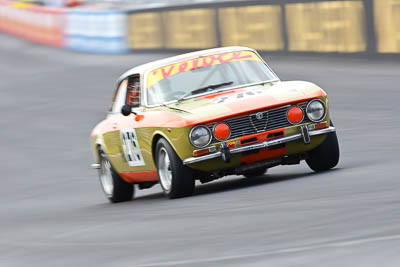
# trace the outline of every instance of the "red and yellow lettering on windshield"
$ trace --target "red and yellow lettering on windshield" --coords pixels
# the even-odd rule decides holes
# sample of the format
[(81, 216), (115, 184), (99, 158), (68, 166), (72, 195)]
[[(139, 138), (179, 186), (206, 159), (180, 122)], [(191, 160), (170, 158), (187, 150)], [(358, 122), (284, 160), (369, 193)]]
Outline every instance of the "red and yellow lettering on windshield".
[(232, 52), (202, 57), (186, 61), (184, 61), (157, 69), (150, 72), (147, 78), (147, 88), (158, 82), (163, 79), (170, 77), (179, 73), (196, 69), (229, 62), (247, 60), (254, 60), (261, 61), (261, 59), (254, 53), (250, 51), (238, 51), (236, 52)]

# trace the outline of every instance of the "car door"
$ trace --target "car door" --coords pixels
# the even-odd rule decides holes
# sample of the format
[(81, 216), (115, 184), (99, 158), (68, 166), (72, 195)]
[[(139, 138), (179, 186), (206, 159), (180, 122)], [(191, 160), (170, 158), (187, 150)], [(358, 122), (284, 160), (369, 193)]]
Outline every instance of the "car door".
[[(137, 179), (146, 180), (154, 180), (154, 165), (151, 154), (149, 151), (148, 136), (144, 138), (142, 135), (143, 129), (141, 120), (139, 119), (142, 115), (144, 110), (143, 106), (140, 82), (140, 77), (137, 73), (120, 82), (119, 91), (113, 104), (110, 110), (109, 120), (114, 130), (112, 136), (108, 139), (114, 149), (112, 164), (118, 173), (125, 173), (125, 178), (130, 181), (136, 181)], [(130, 105), (132, 109), (138, 115), (132, 114), (124, 117), (121, 113), (121, 107), (126, 104)], [(137, 173), (136, 177), (133, 173)]]
[[(139, 141), (139, 137), (136, 129), (140, 127), (140, 121), (136, 120), (136, 114), (132, 114), (126, 117), (124, 116), (120, 118), (117, 126), (120, 131), (120, 144), (123, 152), (123, 156), (128, 166), (131, 167), (131, 172), (139, 169), (134, 167), (146, 166), (145, 161), (142, 154), (142, 150)], [(137, 113), (143, 111), (141, 103), (140, 76), (138, 75), (131, 75), (127, 80), (127, 86), (126, 99), (124, 104), (128, 104), (132, 107), (132, 111)]]
[(121, 107), (125, 104), (127, 91), (128, 79), (124, 79), (118, 83), (115, 89), (112, 100), (107, 117), (103, 124), (101, 131), (102, 132), (101, 139), (102, 137), (103, 148), (109, 160), (114, 168), (118, 172), (127, 171), (126, 163), (124, 161), (123, 155), (120, 143), (120, 131), (119, 126), (123, 117), (121, 113)]

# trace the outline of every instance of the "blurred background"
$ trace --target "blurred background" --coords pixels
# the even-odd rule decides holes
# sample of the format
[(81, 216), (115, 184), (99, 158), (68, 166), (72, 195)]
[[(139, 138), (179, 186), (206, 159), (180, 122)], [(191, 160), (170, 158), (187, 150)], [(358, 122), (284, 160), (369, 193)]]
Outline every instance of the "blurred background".
[[(247, 1), (163, 0), (84, 1), (76, 0), (0, 1), (0, 267), (32, 266), (65, 267), (111, 266), (116, 267), (185, 266), (362, 267), (400, 267), (400, 204), (399, 197), (400, 111), (400, 0), (349, 0), (345, 1), (267, 0)], [(257, 49), (282, 80), (302, 80), (314, 82), (329, 94), (330, 113), (337, 129), (341, 153), (340, 163), (334, 170), (315, 174), (304, 164), (271, 168), (264, 176), (247, 179), (242, 176), (231, 176), (205, 184), (197, 184), (195, 196), (174, 200), (165, 199), (159, 185), (147, 190), (136, 190), (135, 200), (114, 205), (109, 203), (103, 195), (96, 172), (89, 167), (93, 160), (89, 144), (89, 136), (94, 126), (106, 117), (116, 80), (123, 72), (135, 66), (183, 52), (228, 45), (243, 45)]]
[(261, 51), (280, 52), (357, 53), (371, 54), (400, 53), (400, 0), (352, 0), (348, 1), (332, 0), (252, 0), (245, 1), (175, 0), (102, 0), (46, 0), (40, 1), (30, 0), (22, 1), (0, 0), (0, 30), (36, 42), (76, 50), (101, 53), (124, 53), (136, 50), (192, 49), (201, 49), (220, 46), (238, 45), (249, 46)]

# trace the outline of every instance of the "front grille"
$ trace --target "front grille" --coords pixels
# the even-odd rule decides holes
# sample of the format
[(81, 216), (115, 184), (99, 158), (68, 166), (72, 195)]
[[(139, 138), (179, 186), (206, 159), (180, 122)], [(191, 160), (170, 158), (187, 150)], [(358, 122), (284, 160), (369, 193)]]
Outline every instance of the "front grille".
[[(222, 122), (229, 124), (231, 130), (231, 134), (230, 138), (234, 138), (261, 132), (287, 127), (293, 125), (288, 122), (286, 114), (288, 109), (291, 105), (280, 107), (273, 109), (233, 118), (227, 119)], [(305, 112), (307, 102), (304, 102), (297, 105), (303, 110), (304, 114)], [(212, 123), (207, 125), (212, 132), (213, 126), (217, 123)], [(305, 115), (303, 122), (308, 122), (308, 119)], [(216, 138), (213, 138), (212, 142), (217, 142)]]

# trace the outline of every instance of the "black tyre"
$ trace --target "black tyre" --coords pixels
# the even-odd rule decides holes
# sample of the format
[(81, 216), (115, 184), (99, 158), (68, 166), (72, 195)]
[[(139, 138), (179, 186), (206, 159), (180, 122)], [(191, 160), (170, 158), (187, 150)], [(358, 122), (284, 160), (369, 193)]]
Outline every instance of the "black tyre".
[(165, 195), (169, 198), (176, 198), (188, 196), (193, 194), (195, 189), (195, 182), (193, 170), (183, 164), (181, 160), (177, 155), (173, 148), (165, 139), (161, 138), (157, 143), (156, 148), (156, 162), (160, 183)]
[(340, 155), (338, 141), (337, 137), (336, 132), (332, 132), (327, 134), (327, 136), (323, 143), (316, 148), (310, 151), (306, 160), (307, 164), (312, 170), (316, 172), (325, 171), (330, 169), (334, 167), (338, 164)]
[(267, 171), (267, 167), (260, 167), (262, 168), (257, 168), (252, 170), (246, 171), (242, 174), (247, 178), (263, 176)]
[(101, 186), (106, 196), (110, 202), (114, 203), (127, 201), (131, 200), (134, 194), (134, 185), (127, 182), (122, 179), (117, 173), (112, 166), (103, 150), (100, 147), (99, 152), (100, 162), (99, 177)]

